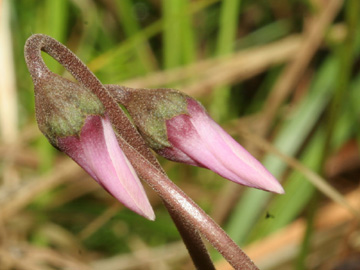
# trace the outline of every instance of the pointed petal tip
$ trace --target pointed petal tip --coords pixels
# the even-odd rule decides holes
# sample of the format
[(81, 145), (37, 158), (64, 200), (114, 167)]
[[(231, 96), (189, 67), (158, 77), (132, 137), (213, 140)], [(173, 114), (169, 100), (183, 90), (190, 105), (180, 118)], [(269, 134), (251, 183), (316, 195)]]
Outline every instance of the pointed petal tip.
[(60, 148), (74, 160), (86, 171), (106, 190), (119, 201), (131, 210), (144, 217), (150, 220), (155, 220), (155, 215), (144, 189), (135, 171), (125, 155), (117, 143), (116, 136), (113, 130), (109, 119), (98, 116), (92, 116), (87, 118), (83, 127), (79, 138), (72, 136), (59, 139)]
[(151, 221), (154, 221), (156, 217), (152, 207), (150, 203), (147, 201), (148, 202), (143, 205), (139, 205), (138, 203), (135, 207), (133, 206), (128, 206), (128, 208), (141, 216)]
[[(265, 177), (266, 181), (262, 181), (258, 188), (263, 190), (266, 191), (278, 194), (284, 194), (285, 192), (282, 186), (278, 181), (270, 172), (266, 171), (268, 177)], [(250, 184), (249, 186), (251, 186)]]
[(278, 185), (276, 185), (270, 190), (268, 191), (278, 194), (284, 194), (285, 192), (282, 186), (278, 183), (276, 184)]
[(266, 182), (259, 183), (259, 181), (256, 185), (254, 182), (250, 181), (242, 181), (240, 182), (236, 180), (234, 180), (226, 178), (229, 180), (235, 183), (248, 187), (250, 187), (262, 190), (268, 192), (270, 192), (278, 194), (284, 194), (285, 192), (283, 188), (279, 182), (274, 178), (270, 179)]
[(152, 213), (147, 213), (145, 217), (144, 215), (144, 217), (151, 221), (154, 221), (156, 217), (153, 211), (150, 212)]
[(284, 194), (285, 192), (282, 186), (276, 178), (264, 167), (265, 171), (266, 169), (266, 174), (268, 175), (267, 180), (265, 186), (265, 190), (278, 194)]
[(115, 192), (113, 191), (115, 190), (109, 191), (104, 185), (104, 187), (114, 198), (125, 206), (132, 211), (141, 216), (149, 220), (154, 221), (156, 217), (153, 209), (149, 201), (148, 201), (147, 197), (142, 197), (141, 200), (136, 200), (124, 201), (124, 197)]

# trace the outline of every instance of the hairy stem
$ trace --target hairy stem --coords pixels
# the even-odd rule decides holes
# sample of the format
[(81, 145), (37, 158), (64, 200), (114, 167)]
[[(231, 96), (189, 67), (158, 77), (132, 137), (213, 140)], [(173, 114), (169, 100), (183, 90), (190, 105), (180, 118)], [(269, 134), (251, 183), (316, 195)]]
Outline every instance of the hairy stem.
[(188, 223), (176, 209), (174, 209), (164, 201), (164, 203), (181, 236), (182, 236), (183, 241), (186, 246), (189, 253), (196, 268), (197, 269), (215, 270), (215, 266), (214, 266), (200, 235), (196, 229)]
[(248, 257), (216, 223), (178, 187), (166, 176), (156, 159), (146, 145), (144, 141), (125, 114), (120, 108), (103, 85), (81, 61), (80, 59), (64, 46), (52, 38), (45, 35), (37, 34), (30, 37), (27, 41), (25, 47), (25, 58), (30, 72), (33, 78), (34, 84), (39, 83), (44, 72), (50, 72), (46, 67), (41, 56), (41, 50), (49, 54), (66, 68), (78, 81), (82, 85), (93, 92), (103, 104), (115, 129), (118, 133), (118, 140), (119, 144), (141, 178), (145, 181), (155, 190), (165, 203), (171, 210), (172, 215), (175, 214), (175, 219), (181, 219), (183, 226), (190, 228), (189, 232), (199, 231), (224, 257), (235, 269), (258, 269)]

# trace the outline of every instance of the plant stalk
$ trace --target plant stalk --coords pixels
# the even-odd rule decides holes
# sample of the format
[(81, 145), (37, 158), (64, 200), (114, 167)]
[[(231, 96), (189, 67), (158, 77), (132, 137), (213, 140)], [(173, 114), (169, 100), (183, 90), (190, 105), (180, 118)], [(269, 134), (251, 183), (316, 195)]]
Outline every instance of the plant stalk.
[(140, 177), (150, 185), (170, 208), (174, 211), (176, 218), (180, 218), (185, 226), (190, 232), (199, 231), (223, 256), (235, 269), (246, 269), (253, 270), (258, 269), (252, 261), (220, 227), (195, 203), (178, 187), (165, 175), (161, 167), (152, 153), (148, 148), (141, 136), (107, 90), (95, 76), (78, 57), (63, 45), (52, 38), (41, 34), (37, 34), (30, 37), (27, 41), (25, 47), (25, 58), (30, 72), (33, 78), (34, 84), (41, 83), (40, 77), (53, 74), (47, 68), (41, 56), (41, 50), (47, 53), (55, 59), (67, 69), (74, 77), (77, 81), (96, 95), (102, 103), (115, 129), (118, 133), (118, 141), (120, 146)]

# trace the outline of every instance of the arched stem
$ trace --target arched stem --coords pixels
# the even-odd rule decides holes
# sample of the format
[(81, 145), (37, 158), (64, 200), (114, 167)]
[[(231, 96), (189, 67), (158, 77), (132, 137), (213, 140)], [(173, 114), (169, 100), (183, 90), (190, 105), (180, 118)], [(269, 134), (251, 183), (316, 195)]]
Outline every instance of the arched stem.
[[(103, 104), (115, 129), (118, 133), (118, 142), (121, 147), (140, 177), (150, 185), (164, 201), (166, 206), (170, 209), (172, 215), (175, 223), (177, 219), (181, 220), (180, 226), (183, 226), (185, 232), (195, 233), (200, 232), (223, 256), (235, 269), (258, 269), (248, 257), (216, 223), (195, 203), (178, 187), (168, 178), (136, 129), (106, 89), (81, 60), (63, 45), (52, 38), (41, 34), (37, 34), (30, 37), (27, 41), (25, 47), (25, 58), (30, 72), (36, 85), (44, 74), (50, 72), (43, 61), (41, 54), (41, 50), (46, 52), (66, 68), (74, 77), (82, 85), (93, 92)], [(210, 269), (205, 266), (196, 266), (200, 269)], [(202, 252), (200, 247), (199, 251)]]

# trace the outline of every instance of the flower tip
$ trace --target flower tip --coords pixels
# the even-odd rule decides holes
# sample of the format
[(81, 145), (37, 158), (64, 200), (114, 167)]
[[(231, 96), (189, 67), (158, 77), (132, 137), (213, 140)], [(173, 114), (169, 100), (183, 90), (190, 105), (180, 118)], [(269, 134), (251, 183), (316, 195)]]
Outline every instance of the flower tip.
[(270, 189), (268, 191), (279, 194), (284, 194), (285, 192), (283, 188), (280, 183), (279, 183), (276, 181), (274, 186)]
[(144, 217), (150, 220), (155, 220), (155, 215), (141, 183), (134, 169), (117, 142), (116, 136), (110, 121), (107, 116), (90, 116), (86, 118), (79, 137), (69, 136), (58, 140), (59, 148), (67, 154), (83, 168), (87, 172), (106, 190), (114, 197), (131, 210)]
[(154, 221), (156, 217), (155, 218), (155, 214), (151, 208), (151, 212), (145, 213), (147, 214), (143, 213), (146, 215), (143, 215), (144, 217), (151, 221)]
[[(135, 206), (127, 205), (126, 205), (129, 209), (143, 217), (151, 221), (154, 221), (156, 217), (154, 212), (150, 204), (148, 203), (143, 204), (145, 205), (139, 205), (139, 204)], [(120, 201), (120, 199), (119, 199), (114, 196), (114, 197)]]
[(282, 186), (276, 178), (258, 161), (253, 157), (251, 156), (253, 167), (257, 173), (259, 177), (256, 177), (257, 181), (255, 181), (260, 189), (278, 194), (284, 194), (285, 192)]
[(155, 214), (151, 205), (146, 195), (145, 191), (141, 188), (129, 194), (124, 194), (119, 187), (119, 183), (116, 183), (116, 186), (103, 181), (99, 183), (116, 199), (120, 202), (124, 204), (127, 208), (141, 216), (149, 220), (154, 221), (155, 219)]
[(124, 203), (124, 205), (134, 212), (147, 219), (151, 221), (154, 221), (156, 217), (152, 207), (150, 203), (147, 198), (142, 195), (138, 198), (139, 200), (134, 199), (133, 201), (126, 203), (123, 202), (123, 198), (121, 197), (117, 197), (115, 193), (114, 192), (110, 192), (117, 200)]
[[(272, 192), (278, 194), (284, 194), (285, 192), (282, 186), (274, 176), (264, 167), (259, 163), (259, 167), (257, 168), (257, 172), (262, 171), (257, 178), (256, 184), (252, 187), (255, 187), (261, 189), (265, 191)], [(248, 181), (248, 185), (251, 186), (252, 181)]]

